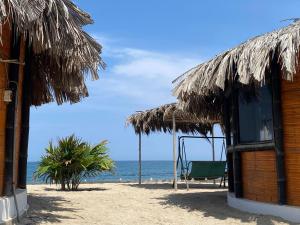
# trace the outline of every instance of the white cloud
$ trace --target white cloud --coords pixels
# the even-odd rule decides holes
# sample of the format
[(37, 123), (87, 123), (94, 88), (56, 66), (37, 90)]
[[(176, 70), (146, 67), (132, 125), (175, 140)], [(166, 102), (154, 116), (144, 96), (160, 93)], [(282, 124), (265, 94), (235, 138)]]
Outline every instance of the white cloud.
[[(142, 108), (132, 110), (139, 110), (159, 106), (159, 105), (176, 101), (171, 92), (173, 86), (172, 81), (183, 73), (201, 62), (200, 58), (181, 53), (172, 53), (125, 47), (120, 46), (120, 40), (112, 39), (106, 36), (97, 35), (93, 35), (104, 47), (103, 57), (108, 66), (105, 72), (100, 71), (100, 79), (97, 81), (87, 82), (90, 96), (84, 100), (81, 104), (74, 104), (71, 109), (67, 104), (59, 109), (63, 111), (75, 111), (104, 110), (129, 109), (137, 106)], [(56, 110), (56, 104), (51, 104), (46, 110)]]
[(160, 53), (147, 51), (135, 49), (124, 49), (123, 52), (125, 60), (119, 64), (114, 66), (112, 72), (117, 74), (124, 75), (131, 77), (142, 77), (146, 79), (150, 79), (157, 78), (162, 80), (162, 82), (169, 82), (199, 62), (199, 59), (183, 58), (179, 55), (164, 53)]
[[(160, 105), (161, 104), (172, 102), (176, 100), (171, 93), (173, 86), (172, 81), (183, 73), (201, 62), (202, 59), (193, 55), (180, 52), (165, 52), (134, 48), (122, 45), (125, 41), (120, 39), (116, 39), (105, 35), (94, 34), (92, 36), (98, 40), (103, 46), (103, 55), (104, 60), (108, 65), (107, 69), (97, 82), (93, 82), (89, 83), (90, 97), (87, 101), (96, 102), (110, 102), (111, 107), (115, 109), (116, 106), (121, 100), (130, 104), (139, 104), (146, 108)], [(115, 101), (117, 99), (120, 101)]]

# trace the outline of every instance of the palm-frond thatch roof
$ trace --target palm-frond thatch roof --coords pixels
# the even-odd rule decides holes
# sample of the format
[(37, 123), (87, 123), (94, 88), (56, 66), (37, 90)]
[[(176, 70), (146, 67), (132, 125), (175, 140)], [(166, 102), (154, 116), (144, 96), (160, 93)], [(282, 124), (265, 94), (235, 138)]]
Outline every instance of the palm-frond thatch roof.
[(287, 80), (292, 81), (295, 74), (298, 68), (298, 64), (300, 41), (300, 22), (296, 22), (288, 26), (267, 34), (253, 38), (238, 46), (217, 56), (209, 61), (201, 64), (190, 70), (175, 80), (176, 86), (172, 92), (179, 100), (180, 107), (187, 111), (207, 116), (221, 117), (223, 96), (229, 91), (231, 81), (236, 81), (246, 85), (253, 84), (264, 84), (266, 76), (270, 71), (271, 65), (274, 62), (280, 66), (282, 77)]
[[(93, 23), (89, 15), (81, 10), (69, 0), (5, 0), (0, 2), (0, 26), (2, 27), (5, 23), (9, 23), (12, 30), (15, 34), (23, 36), (27, 43), (27, 50), (33, 52), (30, 59), (31, 73), (31, 105), (39, 105), (56, 100), (60, 104), (66, 101), (73, 103), (77, 102), (88, 95), (87, 89), (84, 81), (86, 74), (91, 74), (92, 79), (98, 79), (98, 68), (105, 66), (100, 56), (101, 50), (101, 45), (99, 44), (83, 30), (83, 26)], [(0, 33), (0, 41), (2, 37), (2, 33)]]
[(126, 123), (133, 126), (136, 133), (144, 133), (148, 135), (152, 132), (172, 132), (173, 127), (172, 122), (173, 113), (175, 113), (176, 126), (176, 130), (185, 133), (200, 134), (205, 135), (212, 130), (212, 126), (216, 121), (210, 121), (205, 119), (201, 119), (191, 114), (185, 112), (179, 109), (178, 108), (176, 103), (172, 103), (174, 104), (169, 104), (163, 105), (157, 108), (152, 109), (141, 112), (138, 112), (132, 115), (128, 118)]

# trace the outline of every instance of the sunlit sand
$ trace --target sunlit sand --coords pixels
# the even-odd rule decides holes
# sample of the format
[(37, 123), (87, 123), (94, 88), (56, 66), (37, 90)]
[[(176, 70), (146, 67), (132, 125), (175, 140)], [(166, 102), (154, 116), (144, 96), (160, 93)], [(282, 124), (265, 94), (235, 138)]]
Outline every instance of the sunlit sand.
[(54, 224), (91, 225), (95, 224), (104, 225), (117, 225), (172, 224), (181, 225), (185, 224), (189, 225), (200, 224), (258, 224), (262, 225), (279, 224), (289, 224), (281, 219), (273, 217), (256, 215), (242, 212), (231, 208), (226, 204), (226, 189), (220, 188), (216, 185), (195, 183), (190, 185), (190, 191), (185, 190), (185, 184), (179, 183), (179, 190), (175, 191), (171, 189), (171, 184), (162, 182), (156, 183), (151, 182), (140, 186), (132, 183), (108, 183), (81, 185), (79, 192), (65, 192), (57, 191), (55, 186), (39, 185), (29, 185), (28, 188), (30, 209), (22, 224)]

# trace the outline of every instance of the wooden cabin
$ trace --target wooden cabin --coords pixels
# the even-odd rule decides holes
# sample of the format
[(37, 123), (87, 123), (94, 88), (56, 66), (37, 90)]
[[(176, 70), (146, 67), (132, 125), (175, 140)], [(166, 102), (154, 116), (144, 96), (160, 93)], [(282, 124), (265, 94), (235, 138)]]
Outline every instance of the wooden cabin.
[[(92, 38), (82, 30), (82, 26), (93, 22), (88, 14), (84, 13), (71, 2), (65, 5), (65, 1), (55, 0), (51, 5), (42, 1), (31, 4), (21, 1), (17, 2), (5, 1), (0, 2), (0, 103), (0, 224), (11, 223), (13, 219), (19, 220), (28, 208), (26, 192), (26, 184), (30, 106), (36, 106), (55, 101), (59, 104), (65, 102), (76, 103), (88, 95), (86, 87), (84, 83), (86, 70), (90, 72), (96, 80), (99, 67), (104, 66), (100, 56), (101, 46)], [(62, 12), (59, 8), (68, 9)]]
[(200, 116), (210, 116), (219, 117), (219, 120), (225, 131), (227, 146), (227, 163), (229, 183), (228, 205), (245, 211), (278, 216), (294, 222), (300, 222), (300, 139), (298, 135), (300, 131), (300, 77), (299, 56), (300, 41), (299, 37), (300, 31), (300, 25), (298, 21), (288, 26), (270, 33), (251, 39), (237, 47), (219, 55), (215, 58), (192, 69), (181, 77), (174, 90), (174, 94), (178, 99), (182, 108)]

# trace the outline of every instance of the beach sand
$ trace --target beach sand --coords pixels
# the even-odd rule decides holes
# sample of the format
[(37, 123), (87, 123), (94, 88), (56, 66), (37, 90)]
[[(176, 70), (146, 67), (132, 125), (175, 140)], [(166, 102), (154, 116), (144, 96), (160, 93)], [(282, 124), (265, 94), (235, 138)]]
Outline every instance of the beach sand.
[(215, 185), (205, 184), (195, 184), (191, 185), (191, 189), (187, 191), (184, 184), (179, 184), (179, 191), (172, 190), (170, 183), (150, 183), (139, 186), (135, 184), (125, 183), (104, 183), (102, 184), (85, 184), (80, 186), (81, 190), (77, 192), (65, 192), (57, 191), (55, 186), (37, 185), (28, 185), (28, 192), (29, 193), (28, 200), (30, 207), (27, 216), (24, 217), (21, 224), (25, 225), (42, 224), (85, 225), (154, 225), (158, 224), (175, 225), (188, 225), (205, 224), (210, 225), (223, 224), (256, 224), (261, 225), (290, 224), (279, 218), (251, 214), (238, 211), (227, 206), (226, 201), (226, 189), (219, 188)]

